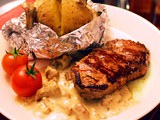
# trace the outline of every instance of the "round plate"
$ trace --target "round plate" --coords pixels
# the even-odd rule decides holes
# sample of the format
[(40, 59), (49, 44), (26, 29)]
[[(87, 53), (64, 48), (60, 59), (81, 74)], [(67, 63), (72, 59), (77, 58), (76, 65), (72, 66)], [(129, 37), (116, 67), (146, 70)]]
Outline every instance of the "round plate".
[[(0, 15), (1, 15), (15, 7), (20, 4), (24, 2), (26, 0), (20, 0), (14, 1), (12, 0), (13, 1), (8, 3), (7, 4), (8, 0), (1, 0), (3, 1), (0, 4)], [(1, 5), (3, 3), (4, 5), (2, 7)], [(11, 0), (9, 0), (10, 2)], [(5, 4), (5, 3), (6, 3), (6, 4)]]
[[(133, 120), (138, 119), (143, 116), (145, 115), (158, 105), (160, 101), (160, 96), (158, 93), (160, 90), (160, 84), (159, 75), (158, 71), (160, 71), (160, 66), (159, 62), (160, 60), (159, 49), (158, 49), (160, 45), (160, 31), (150, 23), (141, 17), (135, 14), (125, 10), (115, 7), (106, 5), (106, 7), (108, 11), (108, 15), (110, 19), (109, 24), (111, 31), (112, 32), (108, 34), (112, 34), (114, 38), (119, 38), (132, 39), (136, 41), (138, 41), (144, 44), (150, 51), (151, 56), (151, 60), (150, 71), (147, 84), (144, 86), (143, 91), (139, 96), (141, 96), (136, 99), (138, 99), (138, 103), (127, 109), (123, 112), (117, 115), (107, 119), (112, 120)], [(32, 119), (36, 120), (41, 119), (36, 117), (35, 117), (30, 110), (27, 110), (21, 106), (16, 102), (16, 96), (12, 90), (12, 89), (9, 82), (9, 76), (6, 75), (3, 70), (1, 66), (0, 67), (0, 76), (1, 80), (0, 87), (0, 112), (10, 119), (15, 120), (28, 120)], [(1, 54), (0, 55), (0, 61), (5, 53), (6, 46), (7, 48), (6, 42), (3, 38), (1, 32), (0, 34), (0, 46), (1, 44), (0, 50)]]

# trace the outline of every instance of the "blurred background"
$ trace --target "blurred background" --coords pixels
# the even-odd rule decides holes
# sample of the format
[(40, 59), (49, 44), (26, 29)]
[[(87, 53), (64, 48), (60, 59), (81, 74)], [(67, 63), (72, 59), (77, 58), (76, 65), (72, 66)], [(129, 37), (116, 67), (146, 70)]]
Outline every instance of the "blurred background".
[(135, 13), (143, 17), (152, 23), (160, 29), (160, 0), (92, 0), (92, 1), (100, 3), (104, 3), (107, 4), (112, 5), (123, 8), (124, 9), (126, 9)]
[(0, 0), (0, 6), (1, 6), (9, 2), (15, 1), (13, 0)]

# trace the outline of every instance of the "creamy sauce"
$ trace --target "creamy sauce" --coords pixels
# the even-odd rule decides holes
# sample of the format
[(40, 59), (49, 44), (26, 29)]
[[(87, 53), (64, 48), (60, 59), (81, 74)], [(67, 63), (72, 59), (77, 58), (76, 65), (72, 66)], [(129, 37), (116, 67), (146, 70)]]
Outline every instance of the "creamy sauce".
[[(86, 101), (81, 98), (74, 87), (74, 83), (71, 81), (67, 81), (65, 77), (65, 72), (67, 71), (60, 71), (59, 74), (59, 78), (55, 79), (49, 81), (43, 73), (43, 87), (40, 89), (43, 89), (50, 92), (44, 94), (44, 96), (37, 96), (37, 93), (36, 95), (29, 98), (19, 98), (17, 99), (21, 104), (27, 108), (32, 110), (34, 114), (35, 115), (39, 117), (44, 118), (55, 120), (59, 118), (59, 117), (64, 120), (94, 120), (107, 119), (108, 117), (116, 115), (121, 112), (135, 104), (137, 101), (134, 99), (133, 94), (133, 87), (135, 88), (139, 82), (140, 80), (141, 85), (139, 85), (138, 89), (140, 89), (140, 86), (143, 87), (145, 82), (144, 83), (145, 78), (134, 81), (130, 82), (119, 90), (109, 95), (106, 95), (103, 99), (99, 100)], [(49, 91), (50, 84), (51, 85), (55, 85), (55, 87), (51, 86), (54, 92)], [(38, 97), (42, 98), (39, 100), (36, 98)]]

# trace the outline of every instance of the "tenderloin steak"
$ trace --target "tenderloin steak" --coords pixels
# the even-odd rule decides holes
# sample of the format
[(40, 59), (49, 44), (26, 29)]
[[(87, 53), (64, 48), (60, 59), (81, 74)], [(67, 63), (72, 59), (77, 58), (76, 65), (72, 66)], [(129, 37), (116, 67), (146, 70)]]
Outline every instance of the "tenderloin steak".
[(109, 94), (113, 92), (123, 86), (126, 82), (143, 76), (146, 74), (149, 64), (150, 60), (150, 56), (149, 51), (144, 45), (138, 42), (136, 42), (129, 40), (118, 39), (107, 42), (107, 43), (105, 48), (99, 48), (92, 52), (88, 55), (83, 58), (72, 67), (70, 72), (71, 76), (71, 79), (74, 81), (75, 87), (80, 94), (84, 99), (97, 99), (101, 98), (107, 94)]

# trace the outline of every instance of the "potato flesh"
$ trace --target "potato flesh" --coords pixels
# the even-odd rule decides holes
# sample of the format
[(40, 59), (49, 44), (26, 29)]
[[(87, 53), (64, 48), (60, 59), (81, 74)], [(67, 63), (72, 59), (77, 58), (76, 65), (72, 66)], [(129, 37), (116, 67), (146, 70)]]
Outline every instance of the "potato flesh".
[(93, 10), (89, 9), (89, 7), (87, 7), (87, 4), (86, 0), (36, 0), (35, 5), (37, 8), (37, 17), (39, 22), (48, 26), (52, 29), (60, 36), (68, 33), (79, 28), (89, 22), (93, 19)]
[(37, 13), (37, 17), (39, 22), (50, 27), (52, 29), (58, 34), (60, 31), (61, 22), (60, 13), (60, 2), (57, 0), (45, 0), (38, 8)]
[(42, 3), (46, 1), (47, 0), (37, 0), (34, 2), (34, 6), (38, 9), (38, 8)]
[(93, 19), (92, 13), (83, 3), (74, 1), (75, 0), (62, 0), (61, 9), (61, 35), (68, 33), (74, 30), (79, 28), (85, 24), (89, 22)]

